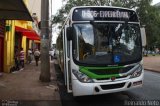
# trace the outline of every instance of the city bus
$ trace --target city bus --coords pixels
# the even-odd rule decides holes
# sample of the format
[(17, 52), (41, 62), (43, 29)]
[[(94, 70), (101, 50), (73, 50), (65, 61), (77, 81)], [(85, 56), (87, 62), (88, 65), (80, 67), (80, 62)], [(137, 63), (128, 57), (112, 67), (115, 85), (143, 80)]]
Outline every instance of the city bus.
[(133, 88), (142, 87), (144, 70), (143, 69), (142, 52), (143, 42), (140, 25), (139, 19), (135, 11), (130, 9), (120, 7), (106, 6), (78, 6), (72, 8), (62, 27), (61, 31), (56, 41), (56, 54), (59, 66), (64, 75), (65, 85), (68, 93), (73, 93), (73, 96), (95, 95), (125, 91)]

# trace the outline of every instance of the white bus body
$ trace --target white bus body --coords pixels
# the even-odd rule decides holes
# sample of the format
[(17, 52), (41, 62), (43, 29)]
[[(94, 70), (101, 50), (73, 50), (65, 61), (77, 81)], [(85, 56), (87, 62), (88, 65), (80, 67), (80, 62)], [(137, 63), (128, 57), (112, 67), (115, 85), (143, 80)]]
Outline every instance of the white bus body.
[(125, 91), (132, 88), (141, 87), (143, 83), (143, 78), (142, 55), (142, 44), (141, 37), (140, 24), (136, 12), (132, 10), (124, 8), (103, 6), (81, 6), (72, 8), (62, 28), (61, 33), (57, 39), (56, 49), (57, 53), (57, 57), (60, 67), (64, 74), (65, 84), (69, 93), (72, 92), (74, 96), (93, 95)]

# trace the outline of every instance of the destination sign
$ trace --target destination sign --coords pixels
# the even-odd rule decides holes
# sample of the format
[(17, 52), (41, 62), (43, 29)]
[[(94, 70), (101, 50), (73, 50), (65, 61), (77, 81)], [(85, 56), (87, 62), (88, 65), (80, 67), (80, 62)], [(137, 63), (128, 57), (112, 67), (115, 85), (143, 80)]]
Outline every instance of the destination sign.
[(91, 7), (87, 8), (78, 8), (74, 10), (73, 15), (73, 21), (87, 21), (91, 20), (104, 21), (104, 20), (107, 21), (122, 21), (127, 20), (133, 22), (138, 22), (138, 18), (135, 12), (131, 10), (122, 9), (116, 8), (100, 8)]
[(129, 16), (128, 12), (124, 12), (114, 11), (92, 11), (86, 10), (88, 11), (82, 10), (82, 18), (98, 18), (96, 17), (105, 18), (129, 18)]

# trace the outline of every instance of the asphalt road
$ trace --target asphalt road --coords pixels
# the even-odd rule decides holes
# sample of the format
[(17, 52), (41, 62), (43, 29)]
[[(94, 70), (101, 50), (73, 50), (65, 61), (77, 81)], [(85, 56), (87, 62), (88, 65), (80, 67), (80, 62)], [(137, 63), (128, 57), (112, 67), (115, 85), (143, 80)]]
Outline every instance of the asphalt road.
[[(73, 98), (72, 94), (68, 94), (64, 85), (63, 75), (60, 71), (57, 66), (55, 66), (56, 70), (57, 79), (58, 81), (59, 91), (61, 99), (62, 106), (121, 106), (125, 105), (127, 106), (131, 105), (140, 106), (138, 105), (147, 106), (145, 105), (152, 106), (160, 106), (160, 74), (158, 73), (153, 72), (145, 71), (144, 78), (144, 84), (142, 88), (138, 88), (127, 91), (116, 93), (106, 94), (102, 95), (90, 96), (85, 96), (78, 98)], [(132, 101), (132, 105), (131, 103)]]
[(145, 71), (144, 76), (144, 83), (142, 88), (134, 89), (127, 92), (134, 97), (137, 97), (138, 100), (160, 100), (160, 73), (153, 72), (149, 71)]

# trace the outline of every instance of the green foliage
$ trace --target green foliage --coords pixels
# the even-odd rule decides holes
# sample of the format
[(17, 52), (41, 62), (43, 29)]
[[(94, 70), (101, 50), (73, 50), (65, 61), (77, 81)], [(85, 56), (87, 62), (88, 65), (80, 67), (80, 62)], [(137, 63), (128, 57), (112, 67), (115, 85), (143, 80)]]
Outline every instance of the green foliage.
[(140, 7), (137, 10), (137, 12), (140, 18), (141, 25), (145, 25), (147, 40), (147, 46), (148, 48), (152, 48), (156, 46), (159, 47), (160, 47), (160, 29), (159, 31), (160, 25), (160, 12), (158, 7), (152, 6), (151, 5), (152, 0), (141, 0), (141, 1), (138, 7)]
[(140, 3), (141, 0), (112, 0), (112, 4), (113, 6), (124, 7), (129, 8), (133, 8), (137, 7)]

